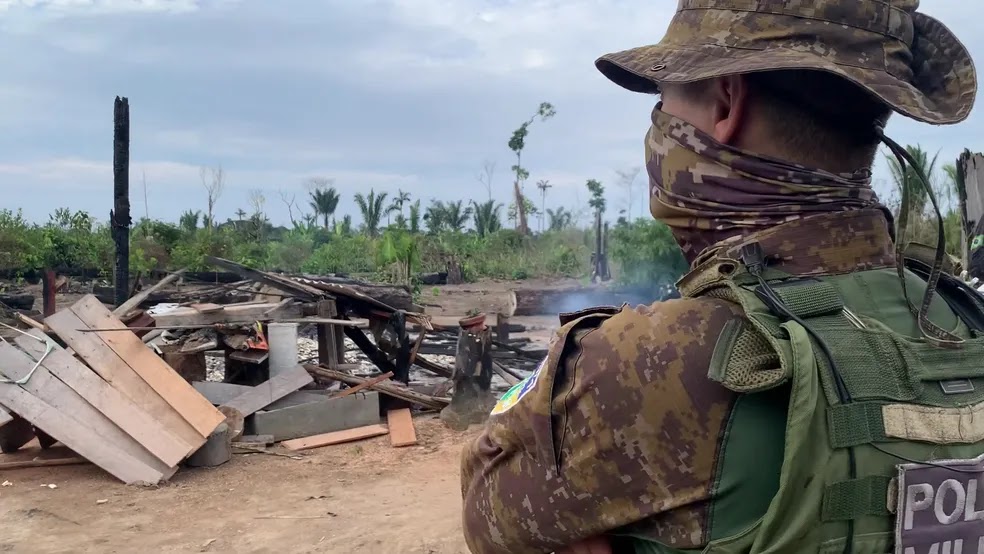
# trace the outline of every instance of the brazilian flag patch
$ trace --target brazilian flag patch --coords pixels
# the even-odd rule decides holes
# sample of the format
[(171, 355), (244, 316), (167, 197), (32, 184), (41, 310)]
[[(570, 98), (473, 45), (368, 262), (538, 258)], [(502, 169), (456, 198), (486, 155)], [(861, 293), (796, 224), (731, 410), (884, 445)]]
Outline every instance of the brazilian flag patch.
[(500, 398), (491, 412), (491, 415), (501, 414), (508, 410), (518, 403), (520, 399), (533, 389), (536, 386), (540, 372), (546, 362), (545, 358), (534, 372), (512, 387)]

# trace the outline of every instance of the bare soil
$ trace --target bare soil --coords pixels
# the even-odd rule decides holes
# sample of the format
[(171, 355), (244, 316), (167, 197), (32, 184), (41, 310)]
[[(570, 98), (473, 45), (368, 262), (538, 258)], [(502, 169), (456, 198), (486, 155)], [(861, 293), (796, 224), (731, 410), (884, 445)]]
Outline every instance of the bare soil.
[[(302, 452), (302, 459), (262, 454), (236, 454), (230, 462), (213, 469), (183, 468), (165, 486), (149, 489), (126, 486), (91, 464), (0, 471), (0, 500), (0, 553), (121, 553), (154, 552), (293, 553), (468, 554), (461, 530), (459, 464), (462, 445), (478, 433), (477, 427), (463, 433), (453, 432), (432, 414), (415, 417), (419, 445), (392, 449), (388, 436)], [(473, 309), (493, 313), (503, 310), (514, 282), (489, 282), (425, 290), (422, 301), (435, 319), (455, 320)], [(13, 455), (0, 455), (0, 462), (68, 456), (60, 445), (43, 452), (35, 442)], [(557, 324), (555, 317), (514, 318), (531, 328), (527, 335), (543, 343)], [(59, 294), (58, 305), (65, 306), (79, 296)], [(525, 283), (521, 286), (555, 286), (556, 282)]]
[[(0, 471), (0, 494), (0, 553), (124, 553), (147, 552), (300, 553), (371, 553), (468, 554), (461, 532), (459, 465), (461, 446), (479, 431), (475, 428), (463, 434), (451, 431), (432, 415), (415, 418), (419, 445), (405, 448), (391, 448), (388, 436), (302, 452), (301, 460), (264, 454), (236, 454), (231, 461), (214, 469), (183, 468), (163, 487), (148, 489), (124, 486), (92, 464)], [(0, 455), (0, 462), (42, 456), (64, 455), (64, 452), (41, 452), (35, 444), (13, 455)], [(55, 490), (42, 485), (55, 484)]]

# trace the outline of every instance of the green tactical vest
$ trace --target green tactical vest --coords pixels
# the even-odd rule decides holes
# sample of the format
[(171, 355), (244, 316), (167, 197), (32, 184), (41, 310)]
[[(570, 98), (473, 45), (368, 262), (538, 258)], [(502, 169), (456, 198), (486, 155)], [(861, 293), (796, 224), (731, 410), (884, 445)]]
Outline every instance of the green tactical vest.
[[(748, 319), (725, 326), (717, 342), (707, 377), (740, 394), (736, 409), (752, 413), (778, 398), (788, 405), (785, 418), (765, 425), (761, 417), (737, 417), (729, 429), (723, 453), (745, 450), (741, 465), (722, 460), (709, 523), (709, 545), (701, 550), (677, 550), (636, 537), (628, 537), (631, 551), (642, 553), (702, 552), (709, 554), (768, 553), (832, 553), (883, 554), (895, 552), (896, 513), (901, 463), (975, 458), (984, 453), (984, 300), (953, 277), (943, 276), (929, 312), (929, 320), (965, 339), (961, 349), (940, 348), (923, 341), (895, 268), (816, 278), (796, 278), (768, 268), (762, 275), (785, 305), (803, 324), (777, 314), (756, 278), (737, 260), (714, 258), (701, 265), (678, 283), (684, 296), (725, 299), (741, 306)], [(984, 520), (964, 522), (964, 512), (954, 515), (957, 495), (962, 494), (969, 518), (984, 508), (984, 498), (973, 499), (972, 487), (940, 493), (942, 513), (984, 533)], [(915, 260), (906, 260), (906, 291), (917, 307), (925, 289), (928, 267)], [(959, 554), (955, 544), (917, 547), (910, 554)], [(760, 471), (748, 470), (748, 460), (771, 448), (776, 462), (771, 468), (766, 454)], [(916, 518), (931, 517), (937, 507), (918, 494), (910, 500), (921, 502)], [(807, 327), (827, 344), (841, 379), (836, 378), (827, 357)], [(950, 472), (959, 482), (978, 477), (984, 497), (984, 475)], [(980, 553), (976, 539), (963, 543), (961, 554)], [(768, 435), (773, 444), (764, 446), (757, 435)]]

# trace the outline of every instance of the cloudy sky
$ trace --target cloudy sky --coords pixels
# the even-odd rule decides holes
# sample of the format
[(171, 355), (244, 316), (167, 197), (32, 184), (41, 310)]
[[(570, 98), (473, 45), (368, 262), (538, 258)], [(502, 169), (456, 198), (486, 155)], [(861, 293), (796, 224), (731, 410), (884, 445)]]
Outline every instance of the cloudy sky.
[[(602, 53), (658, 41), (677, 5), (667, 0), (0, 0), (0, 125), (0, 208), (22, 208), (29, 218), (42, 221), (58, 206), (87, 210), (105, 220), (112, 205), (112, 124), (114, 96), (129, 97), (131, 114), (131, 184), (134, 217), (144, 216), (143, 182), (151, 217), (174, 219), (186, 209), (204, 209), (205, 195), (198, 170), (203, 166), (224, 168), (227, 185), (216, 211), (222, 220), (249, 206), (250, 190), (263, 190), (269, 217), (280, 224), (288, 221), (282, 194), (305, 203), (305, 181), (312, 177), (331, 178), (342, 194), (341, 213), (354, 212), (353, 193), (402, 189), (419, 198), (452, 200), (488, 197), (477, 177), (486, 161), (496, 163), (492, 194), (507, 202), (512, 154), (506, 145), (511, 132), (545, 100), (555, 104), (557, 117), (532, 126), (523, 162), (531, 172), (530, 184), (548, 178), (547, 207), (586, 205), (585, 179), (596, 178), (608, 185), (611, 206), (626, 208), (627, 192), (616, 186), (616, 171), (641, 166), (643, 137), (654, 98), (626, 92), (603, 79), (592, 63)], [(980, 105), (969, 121), (954, 127), (933, 127), (894, 117), (888, 131), (901, 143), (920, 143), (949, 162), (963, 147), (984, 150)], [(923, 0), (921, 9), (949, 24), (979, 59), (984, 59), (984, 38), (964, 2)], [(639, 215), (644, 195), (644, 174), (634, 186), (634, 215)], [(880, 161), (876, 182), (888, 178)]]

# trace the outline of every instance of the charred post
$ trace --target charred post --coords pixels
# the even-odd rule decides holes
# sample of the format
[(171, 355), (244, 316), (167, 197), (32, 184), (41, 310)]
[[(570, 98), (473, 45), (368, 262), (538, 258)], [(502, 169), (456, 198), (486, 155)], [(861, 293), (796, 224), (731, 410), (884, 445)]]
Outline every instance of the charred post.
[(510, 342), (509, 335), (510, 330), (509, 315), (501, 313), (497, 313), (496, 330), (496, 339), (499, 343), (506, 344)]
[(53, 269), (45, 268), (42, 273), (42, 311), (44, 318), (54, 314), (56, 310), (56, 292), (57, 288), (56, 279), (56, 274)]
[[(320, 365), (333, 369), (338, 369), (339, 364), (344, 362), (343, 358), (339, 358), (340, 349), (338, 343), (339, 338), (336, 332), (337, 326), (326, 324), (320, 324), (317, 326), (318, 332), (318, 357)], [(332, 319), (338, 316), (336, 302), (332, 299), (324, 299), (317, 302), (317, 316), (320, 318)]]
[(496, 400), (490, 391), (493, 372), (492, 347), (492, 329), (483, 325), (479, 328), (462, 328), (459, 333), (453, 378), (454, 391), (450, 405), (442, 410), (440, 418), (451, 428), (457, 430), (465, 430), (470, 425), (484, 422)]
[(114, 208), (111, 214), (112, 233), (115, 246), (115, 262), (114, 281), (116, 306), (124, 303), (129, 295), (129, 232), (131, 224), (129, 194), (129, 152), (130, 130), (128, 98), (116, 97), (114, 108)]

